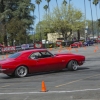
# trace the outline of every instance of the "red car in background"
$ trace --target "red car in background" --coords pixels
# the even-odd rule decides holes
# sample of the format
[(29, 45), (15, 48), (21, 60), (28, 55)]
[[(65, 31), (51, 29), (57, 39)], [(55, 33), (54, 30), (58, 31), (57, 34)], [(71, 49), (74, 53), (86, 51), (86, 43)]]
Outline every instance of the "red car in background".
[(78, 66), (82, 65), (84, 63), (85, 59), (86, 58), (82, 55), (70, 54), (65, 53), (67, 54), (53, 54), (47, 50), (45, 49), (34, 49), (32, 50), (27, 50), (18, 52), (11, 55), (6, 59), (2, 60), (0, 60), (0, 72), (1, 72), (8, 75), (8, 76), (25, 77), (27, 74), (32, 73), (40, 72), (55, 71), (59, 71), (63, 69), (68, 68), (68, 70), (73, 70), (73, 71), (77, 70)]
[(83, 43), (81, 42), (75, 42), (69, 46), (73, 47), (71, 48), (78, 47), (82, 47), (83, 45)]
[(0, 42), (0, 47), (5, 47), (1, 44)]

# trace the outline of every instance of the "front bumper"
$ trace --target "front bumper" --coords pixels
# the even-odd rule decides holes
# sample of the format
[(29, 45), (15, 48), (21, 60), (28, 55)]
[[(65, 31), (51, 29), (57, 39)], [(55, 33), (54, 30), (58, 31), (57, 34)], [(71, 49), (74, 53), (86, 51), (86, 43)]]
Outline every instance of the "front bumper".
[(83, 61), (79, 61), (79, 65), (83, 65), (85, 63), (84, 59)]

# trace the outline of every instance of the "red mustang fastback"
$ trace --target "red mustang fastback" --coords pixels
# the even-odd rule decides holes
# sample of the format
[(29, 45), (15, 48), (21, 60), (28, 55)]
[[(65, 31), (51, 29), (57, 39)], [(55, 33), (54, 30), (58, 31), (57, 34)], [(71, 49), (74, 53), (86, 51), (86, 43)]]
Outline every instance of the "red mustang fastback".
[(43, 49), (34, 49), (32, 50), (28, 50), (15, 53), (11, 55), (6, 59), (2, 60), (0, 60), (0, 72), (7, 74), (8, 76), (25, 77), (27, 74), (32, 73), (40, 72), (55, 71), (59, 71), (63, 69), (68, 68), (68, 70), (75, 70), (73, 71), (77, 70), (78, 65), (82, 65), (84, 63), (85, 59), (86, 58), (82, 55), (70, 54), (53, 54), (48, 51), (49, 50)]

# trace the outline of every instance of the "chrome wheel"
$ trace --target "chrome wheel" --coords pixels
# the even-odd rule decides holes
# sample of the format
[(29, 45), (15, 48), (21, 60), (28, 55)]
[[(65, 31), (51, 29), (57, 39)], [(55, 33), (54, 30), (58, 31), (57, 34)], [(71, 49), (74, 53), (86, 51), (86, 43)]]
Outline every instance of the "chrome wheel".
[(72, 61), (72, 70), (77, 70), (77, 68), (78, 66), (76, 61)]
[(78, 67), (77, 61), (73, 60), (71, 60), (68, 64), (68, 70), (71, 70), (76, 71)]
[(20, 77), (25, 77), (27, 75), (28, 71), (26, 67), (25, 66), (22, 66), (18, 67), (15, 71), (15, 76)]

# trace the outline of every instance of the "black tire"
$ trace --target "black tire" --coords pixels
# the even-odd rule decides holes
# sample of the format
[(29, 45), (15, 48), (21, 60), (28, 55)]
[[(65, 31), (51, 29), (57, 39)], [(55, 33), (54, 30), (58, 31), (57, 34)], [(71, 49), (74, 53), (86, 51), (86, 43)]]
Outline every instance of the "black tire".
[(78, 65), (77, 61), (73, 60), (71, 60), (68, 64), (67, 69), (68, 67), (68, 70), (72, 71), (76, 71), (78, 66)]
[(28, 72), (28, 71), (27, 67), (23, 66), (19, 66), (15, 71), (15, 76), (18, 77), (23, 77), (27, 76)]

